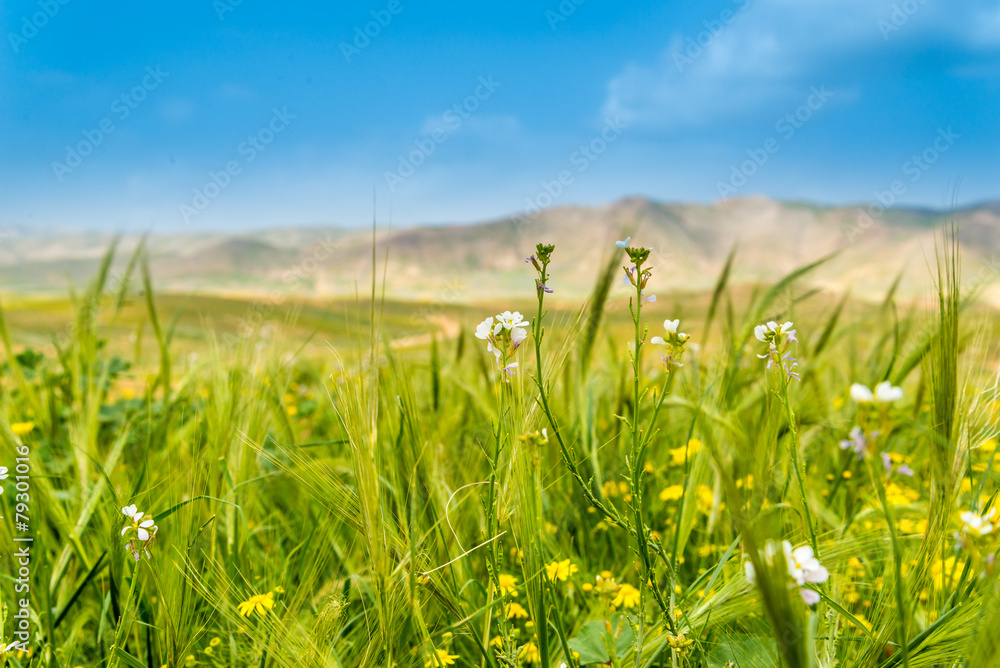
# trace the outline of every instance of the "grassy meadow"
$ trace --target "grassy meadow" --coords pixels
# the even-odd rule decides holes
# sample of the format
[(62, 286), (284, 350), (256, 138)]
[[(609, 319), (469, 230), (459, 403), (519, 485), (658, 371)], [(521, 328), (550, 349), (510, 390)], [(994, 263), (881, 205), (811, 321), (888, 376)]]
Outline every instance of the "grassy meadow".
[(993, 510), (1000, 471), (995, 313), (975, 304), (977, 285), (958, 285), (960, 259), (952, 232), (942, 236), (932, 271), (938, 290), (919, 303), (902, 302), (891, 288), (879, 304), (809, 289), (810, 265), (769, 286), (730, 285), (733, 256), (709, 294), (656, 294), (657, 276), (671, 270), (639, 245), (609, 249), (586, 304), (560, 302), (560, 249), (543, 246), (524, 267), (523, 292), (506, 304), (396, 303), (375, 282), (353, 300), (223, 298), (158, 293), (140, 252), (116, 259), (112, 248), (90, 286), (64, 299), (9, 295), (0, 300), (0, 464), (9, 468), (0, 505), (2, 665), (44, 667), (583, 666), (896, 667), (1000, 666), (1000, 609)]

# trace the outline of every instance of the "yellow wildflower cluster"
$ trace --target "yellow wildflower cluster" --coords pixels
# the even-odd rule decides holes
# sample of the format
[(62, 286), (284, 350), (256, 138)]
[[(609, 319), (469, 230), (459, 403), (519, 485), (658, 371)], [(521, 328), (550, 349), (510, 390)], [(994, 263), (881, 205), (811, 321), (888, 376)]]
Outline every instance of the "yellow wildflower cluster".
[(684, 466), (685, 460), (692, 461), (694, 457), (702, 448), (702, 442), (696, 438), (690, 438), (686, 446), (683, 446), (669, 450), (670, 462), (670, 466)]
[(578, 572), (578, 567), (571, 563), (570, 559), (566, 559), (562, 561), (554, 561), (546, 565), (546, 570), (549, 580), (553, 582), (557, 581), (566, 581), (572, 575)]

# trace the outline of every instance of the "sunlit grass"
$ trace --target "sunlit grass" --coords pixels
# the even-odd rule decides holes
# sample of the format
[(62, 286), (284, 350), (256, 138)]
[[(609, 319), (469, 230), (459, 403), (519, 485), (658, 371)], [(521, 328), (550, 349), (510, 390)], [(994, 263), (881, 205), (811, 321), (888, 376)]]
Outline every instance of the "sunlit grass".
[[(4, 653), (11, 666), (483, 666), (605, 663), (647, 666), (990, 666), (997, 662), (998, 599), (991, 516), (1000, 465), (994, 315), (968, 301), (958, 284), (953, 236), (942, 241), (937, 297), (926, 304), (867, 304), (809, 289), (807, 267), (776, 286), (733, 286), (727, 268), (710, 294), (668, 295), (629, 309), (656, 291), (657, 261), (644, 292), (621, 284), (626, 251), (609, 248), (606, 266), (594, 268), (593, 298), (583, 306), (560, 301), (558, 247), (540, 274), (525, 264), (523, 296), (506, 304), (394, 303), (372, 285), (355, 301), (301, 301), (158, 294), (137, 253), (126, 281), (109, 282), (110, 255), (92, 286), (68, 300), (3, 299), (0, 434), (8, 469), (0, 543), (18, 545), (15, 457), (30, 452), (30, 653)], [(520, 346), (505, 337), (499, 359), (473, 334), (480, 320), (517, 308), (532, 325)], [(123, 507), (133, 505), (156, 521), (157, 535), (136, 557), (125, 547)], [(793, 320), (797, 341), (780, 334), (771, 370), (754, 327)], [(849, 388), (886, 382), (902, 388), (902, 399), (860, 404)], [(16, 641), (14, 567), (0, 590), (6, 607), (2, 642)], [(679, 343), (661, 321), (676, 318), (691, 338)], [(781, 370), (785, 352), (796, 359), (798, 380)], [(788, 575), (788, 560), (805, 568), (801, 582)], [(974, 532), (964, 511), (987, 517)]]

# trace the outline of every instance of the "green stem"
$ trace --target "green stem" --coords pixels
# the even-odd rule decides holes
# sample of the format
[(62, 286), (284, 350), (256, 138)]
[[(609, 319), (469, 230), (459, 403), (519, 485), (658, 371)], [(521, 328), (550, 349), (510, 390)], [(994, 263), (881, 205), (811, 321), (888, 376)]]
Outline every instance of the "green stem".
[(107, 668), (117, 668), (121, 662), (118, 652), (126, 635), (125, 630), (127, 623), (127, 617), (130, 611), (138, 580), (139, 563), (136, 563), (135, 568), (132, 575), (129, 594), (122, 611), (118, 627), (116, 631), (112, 657)]
[(786, 416), (791, 436), (791, 443), (790, 447), (793, 466), (804, 510), (805, 520), (813, 549), (814, 555), (819, 559), (818, 543), (811, 512), (805, 490), (804, 480), (798, 455), (799, 445), (799, 439), (795, 416), (791, 406), (788, 391), (789, 379), (779, 359), (777, 363), (777, 371), (782, 377), (782, 399), (786, 412)]

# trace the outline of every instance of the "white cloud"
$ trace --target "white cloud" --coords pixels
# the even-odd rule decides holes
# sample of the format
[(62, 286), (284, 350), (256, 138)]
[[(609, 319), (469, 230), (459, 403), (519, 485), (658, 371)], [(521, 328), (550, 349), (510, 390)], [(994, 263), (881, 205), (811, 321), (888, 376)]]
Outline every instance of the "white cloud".
[(617, 115), (632, 123), (676, 131), (752, 113), (796, 100), (813, 85), (837, 85), (832, 79), (850, 79), (854, 74), (845, 63), (872, 58), (887, 58), (897, 49), (912, 49), (915, 42), (930, 40), (950, 42), (967, 49), (1000, 45), (1000, 12), (993, 8), (947, 6), (941, 9), (924, 0), (817, 0), (807, 3), (789, 0), (735, 0), (730, 7), (675, 35), (656, 63), (629, 63), (609, 81), (602, 116)]

